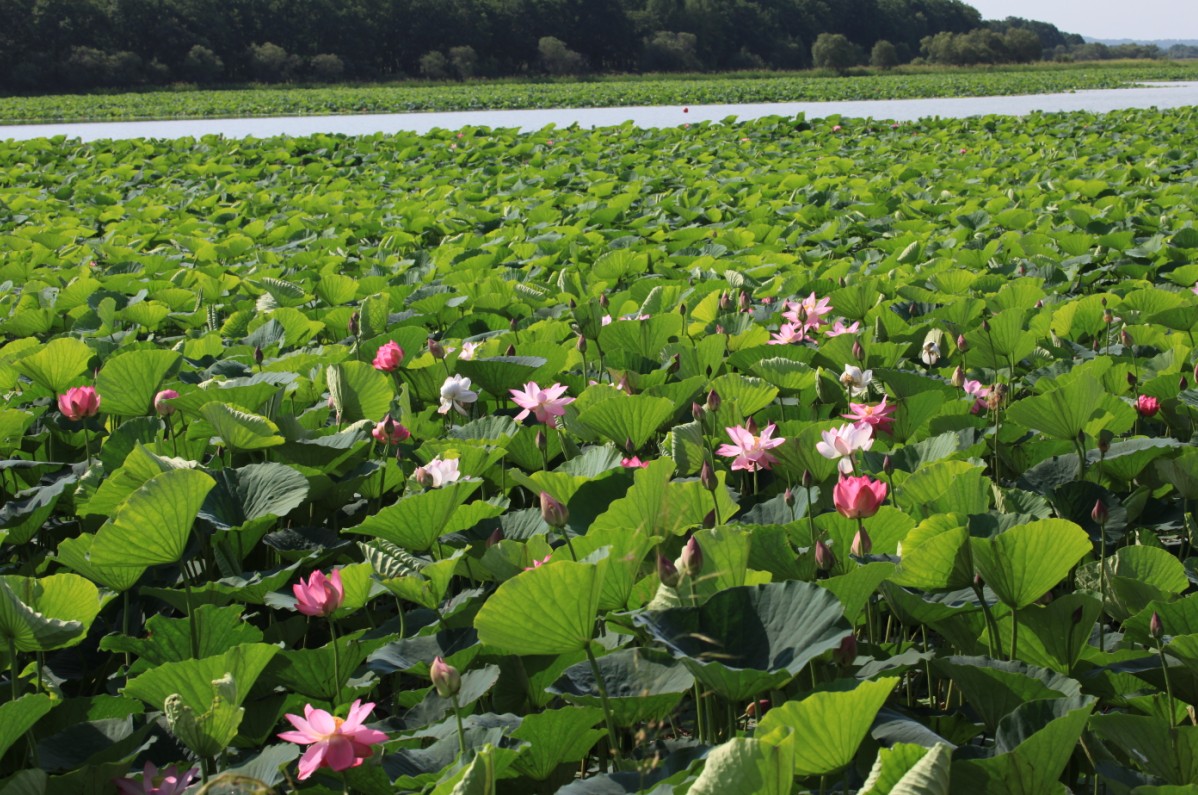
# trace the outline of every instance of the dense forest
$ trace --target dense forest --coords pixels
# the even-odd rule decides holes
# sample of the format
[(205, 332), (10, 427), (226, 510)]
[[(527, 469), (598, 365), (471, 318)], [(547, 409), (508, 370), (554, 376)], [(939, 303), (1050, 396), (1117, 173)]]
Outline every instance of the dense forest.
[(864, 63), (880, 51), (886, 66), (921, 58), (931, 61), (987, 62), (1034, 59), (1059, 47), (1082, 44), (1047, 24), (1015, 20), (1015, 26), (1036, 36), (1010, 35), (1011, 23), (984, 23), (978, 11), (960, 0), (0, 0), (0, 90), (21, 92), (153, 84), (361, 80), (381, 80), (421, 76), (435, 79), (562, 73), (801, 68), (813, 65), (813, 46), (822, 33), (849, 45), (839, 56), (843, 62)]

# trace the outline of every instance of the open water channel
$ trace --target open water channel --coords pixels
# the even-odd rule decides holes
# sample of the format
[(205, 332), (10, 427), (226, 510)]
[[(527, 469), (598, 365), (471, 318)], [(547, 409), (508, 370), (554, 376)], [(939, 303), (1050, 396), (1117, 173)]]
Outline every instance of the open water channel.
[(640, 127), (652, 128), (728, 119), (748, 120), (768, 116), (794, 116), (803, 112), (808, 118), (847, 117), (910, 121), (931, 117), (961, 118), (994, 114), (1019, 116), (1037, 112), (1089, 111), (1098, 113), (1130, 108), (1173, 108), (1198, 105), (1198, 81), (1148, 84), (1133, 88), (1030, 95), (862, 101), (770, 103), (749, 104), (550, 109), (354, 115), (342, 115), (84, 123), (38, 124), (0, 127), (0, 139), (27, 139), (62, 136), (85, 141), (107, 139), (198, 137), (217, 134), (231, 138), (311, 135), (319, 133), (358, 135), (406, 131), (422, 133), (435, 129), (457, 129), (473, 126), (535, 130), (552, 125), (563, 127), (578, 125), (584, 128), (614, 126), (629, 122)]

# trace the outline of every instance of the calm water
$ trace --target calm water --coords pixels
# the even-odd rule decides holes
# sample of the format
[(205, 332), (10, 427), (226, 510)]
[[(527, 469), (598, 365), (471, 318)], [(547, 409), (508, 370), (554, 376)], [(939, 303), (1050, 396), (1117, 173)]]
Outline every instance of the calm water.
[(1198, 105), (1198, 81), (1152, 84), (1137, 88), (1034, 95), (865, 101), (776, 103), (680, 106), (478, 111), (468, 112), (250, 118), (0, 126), (0, 137), (19, 140), (63, 135), (84, 140), (143, 138), (180, 138), (217, 134), (232, 138), (328, 133), (359, 135), (405, 131), (423, 133), (432, 130), (480, 126), (534, 130), (553, 125), (563, 127), (576, 124), (584, 128), (618, 125), (630, 121), (640, 127), (668, 127), (690, 122), (720, 121), (732, 116), (743, 121), (773, 115), (792, 116), (803, 112), (809, 119), (835, 115), (909, 121), (930, 117), (960, 118), (990, 114), (1022, 115), (1034, 112), (1088, 111), (1103, 112), (1131, 108), (1172, 108)]

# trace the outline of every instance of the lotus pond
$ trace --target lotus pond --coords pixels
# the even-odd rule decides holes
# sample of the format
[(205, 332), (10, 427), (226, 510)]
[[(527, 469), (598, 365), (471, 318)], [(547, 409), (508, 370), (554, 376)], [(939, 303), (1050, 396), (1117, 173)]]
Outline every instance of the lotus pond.
[(1198, 791), (1198, 596), (1195, 591), (1198, 272), (1198, 113), (1192, 109), (892, 123), (782, 119), (661, 129), (467, 130), (420, 135), (91, 143), (60, 139), (0, 144), (0, 554), (0, 793), (210, 792), (497, 793), (1178, 793)]
[(1159, 62), (1027, 67), (1000, 69), (944, 69), (840, 78), (801, 73), (737, 76), (608, 77), (586, 82), (494, 82), (441, 85), (394, 85), (163, 91), (0, 98), (0, 122), (11, 124), (46, 122), (233, 117), (298, 116), (339, 114), (668, 105), (895, 99), (1011, 95), (1128, 87), (1140, 81), (1196, 80), (1198, 66), (1190, 62)]

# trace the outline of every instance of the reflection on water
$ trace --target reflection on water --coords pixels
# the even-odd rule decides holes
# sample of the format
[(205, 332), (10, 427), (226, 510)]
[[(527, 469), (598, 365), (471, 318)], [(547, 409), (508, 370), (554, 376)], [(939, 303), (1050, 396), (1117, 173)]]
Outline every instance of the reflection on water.
[(990, 114), (1022, 115), (1034, 112), (1084, 111), (1105, 112), (1128, 108), (1172, 108), (1198, 105), (1198, 82), (1148, 84), (1141, 88), (1082, 91), (1067, 93), (1009, 96), (863, 101), (776, 103), (643, 107), (476, 111), (460, 112), (185, 120), (0, 126), (0, 137), (22, 140), (63, 135), (84, 140), (142, 138), (180, 138), (217, 134), (232, 138), (309, 135), (319, 133), (358, 135), (407, 131), (422, 133), (435, 129), (454, 129), (477, 126), (534, 130), (553, 125), (564, 127), (576, 124), (584, 128), (612, 126), (630, 122), (642, 128), (665, 127), (704, 121), (721, 121), (731, 117), (746, 120), (769, 116), (793, 116), (802, 112), (809, 118), (821, 118), (833, 115), (907, 121), (930, 117), (960, 118)]

